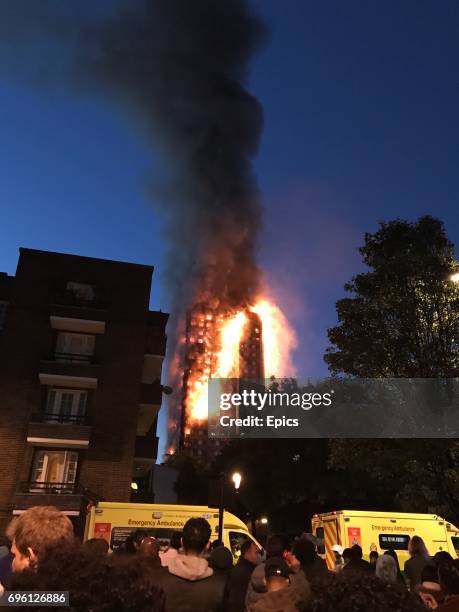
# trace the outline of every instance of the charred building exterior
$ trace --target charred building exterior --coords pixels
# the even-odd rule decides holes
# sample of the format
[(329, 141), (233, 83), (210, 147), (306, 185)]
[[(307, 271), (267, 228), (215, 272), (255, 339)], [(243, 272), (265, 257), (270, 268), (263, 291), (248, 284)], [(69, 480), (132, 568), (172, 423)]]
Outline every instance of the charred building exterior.
[(21, 248), (16, 277), (0, 274), (0, 443), (2, 450), (0, 461), (0, 530), (11, 517), (34, 505), (55, 505), (71, 516), (79, 529), (84, 522), (85, 506), (91, 498), (113, 501), (130, 501), (132, 480), (141, 484), (150, 479), (157, 452), (156, 422), (162, 398), (161, 371), (166, 345), (165, 327), (168, 317), (166, 313), (148, 311), (153, 267)]

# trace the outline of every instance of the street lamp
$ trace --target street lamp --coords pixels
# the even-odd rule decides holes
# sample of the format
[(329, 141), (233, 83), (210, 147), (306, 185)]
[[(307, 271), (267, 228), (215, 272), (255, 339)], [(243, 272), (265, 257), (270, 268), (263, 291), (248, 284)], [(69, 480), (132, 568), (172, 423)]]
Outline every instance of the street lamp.
[(268, 519), (266, 517), (262, 517), (260, 520), (260, 523), (264, 525), (268, 524)]
[(234, 484), (234, 486), (237, 492), (239, 490), (242, 479), (242, 477), (240, 473), (236, 472), (232, 475), (232, 480)]
[(459, 272), (456, 272), (450, 276), (450, 279), (452, 282), (459, 283)]
[[(224, 511), (225, 499), (224, 500), (225, 493), (225, 474), (222, 473), (220, 476), (220, 501), (219, 510), (218, 533), (218, 539), (221, 543), (223, 540)], [(238, 472), (232, 473), (231, 479), (234, 485), (236, 492), (239, 490), (242, 479), (242, 475)]]

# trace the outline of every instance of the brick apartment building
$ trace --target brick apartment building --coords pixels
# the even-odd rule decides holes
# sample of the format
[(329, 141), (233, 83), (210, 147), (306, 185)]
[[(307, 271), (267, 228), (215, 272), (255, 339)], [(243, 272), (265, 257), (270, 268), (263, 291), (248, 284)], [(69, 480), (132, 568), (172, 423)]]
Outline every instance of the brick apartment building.
[(151, 472), (157, 456), (156, 424), (163, 391), (160, 381), (166, 342), (165, 329), (168, 317), (166, 313), (148, 311), (153, 267), (21, 248), (16, 277), (0, 274), (0, 534), (11, 516), (37, 504), (54, 504), (72, 517), (77, 528), (81, 530), (88, 501), (93, 498), (117, 501), (130, 501), (132, 481), (151, 484)]

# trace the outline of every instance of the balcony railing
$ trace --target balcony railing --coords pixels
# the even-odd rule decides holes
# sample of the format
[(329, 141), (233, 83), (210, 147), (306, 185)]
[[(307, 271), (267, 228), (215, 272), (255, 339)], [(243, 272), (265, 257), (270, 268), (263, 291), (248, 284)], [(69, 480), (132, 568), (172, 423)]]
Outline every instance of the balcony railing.
[(108, 303), (106, 299), (98, 291), (93, 299), (84, 299), (76, 295), (73, 290), (65, 290), (58, 291), (53, 294), (51, 298), (51, 303), (55, 305), (64, 306), (69, 306), (79, 308), (101, 309), (103, 310), (107, 309)]
[(72, 353), (56, 352), (54, 354), (54, 360), (58, 362), (65, 363), (94, 364), (94, 355)]
[(58, 494), (69, 495), (81, 493), (80, 488), (76, 483), (54, 482), (32, 481), (28, 481), (26, 482), (22, 482), (18, 487), (18, 493), (48, 494)]
[(89, 420), (87, 415), (62, 414), (45, 412), (41, 412), (39, 413), (35, 413), (31, 415), (30, 421), (37, 423), (59, 423), (63, 424), (86, 425), (90, 425)]

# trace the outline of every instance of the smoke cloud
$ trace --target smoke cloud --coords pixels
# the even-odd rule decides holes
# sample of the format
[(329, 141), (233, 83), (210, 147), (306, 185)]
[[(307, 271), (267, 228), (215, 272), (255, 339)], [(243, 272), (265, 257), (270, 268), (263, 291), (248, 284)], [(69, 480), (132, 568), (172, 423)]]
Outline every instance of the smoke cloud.
[(96, 9), (93, 2), (80, 2), (76, 8), (55, 0), (16, 0), (0, 4), (0, 46), (2, 71), (9, 70), (11, 76), (38, 84), (70, 87), (73, 92), (100, 96), (126, 112), (138, 132), (154, 149), (163, 152), (163, 178), (151, 185), (151, 200), (162, 209), (167, 232), (169, 255), (166, 277), (172, 290), (175, 309), (182, 310), (198, 299), (212, 306), (240, 306), (247, 302), (257, 289), (259, 278), (255, 257), (260, 219), (259, 196), (250, 161), (257, 151), (262, 125), (262, 107), (245, 87), (250, 59), (267, 35), (261, 20), (252, 13), (247, 0), (133, 0), (112, 4), (110, 13), (103, 1)]

